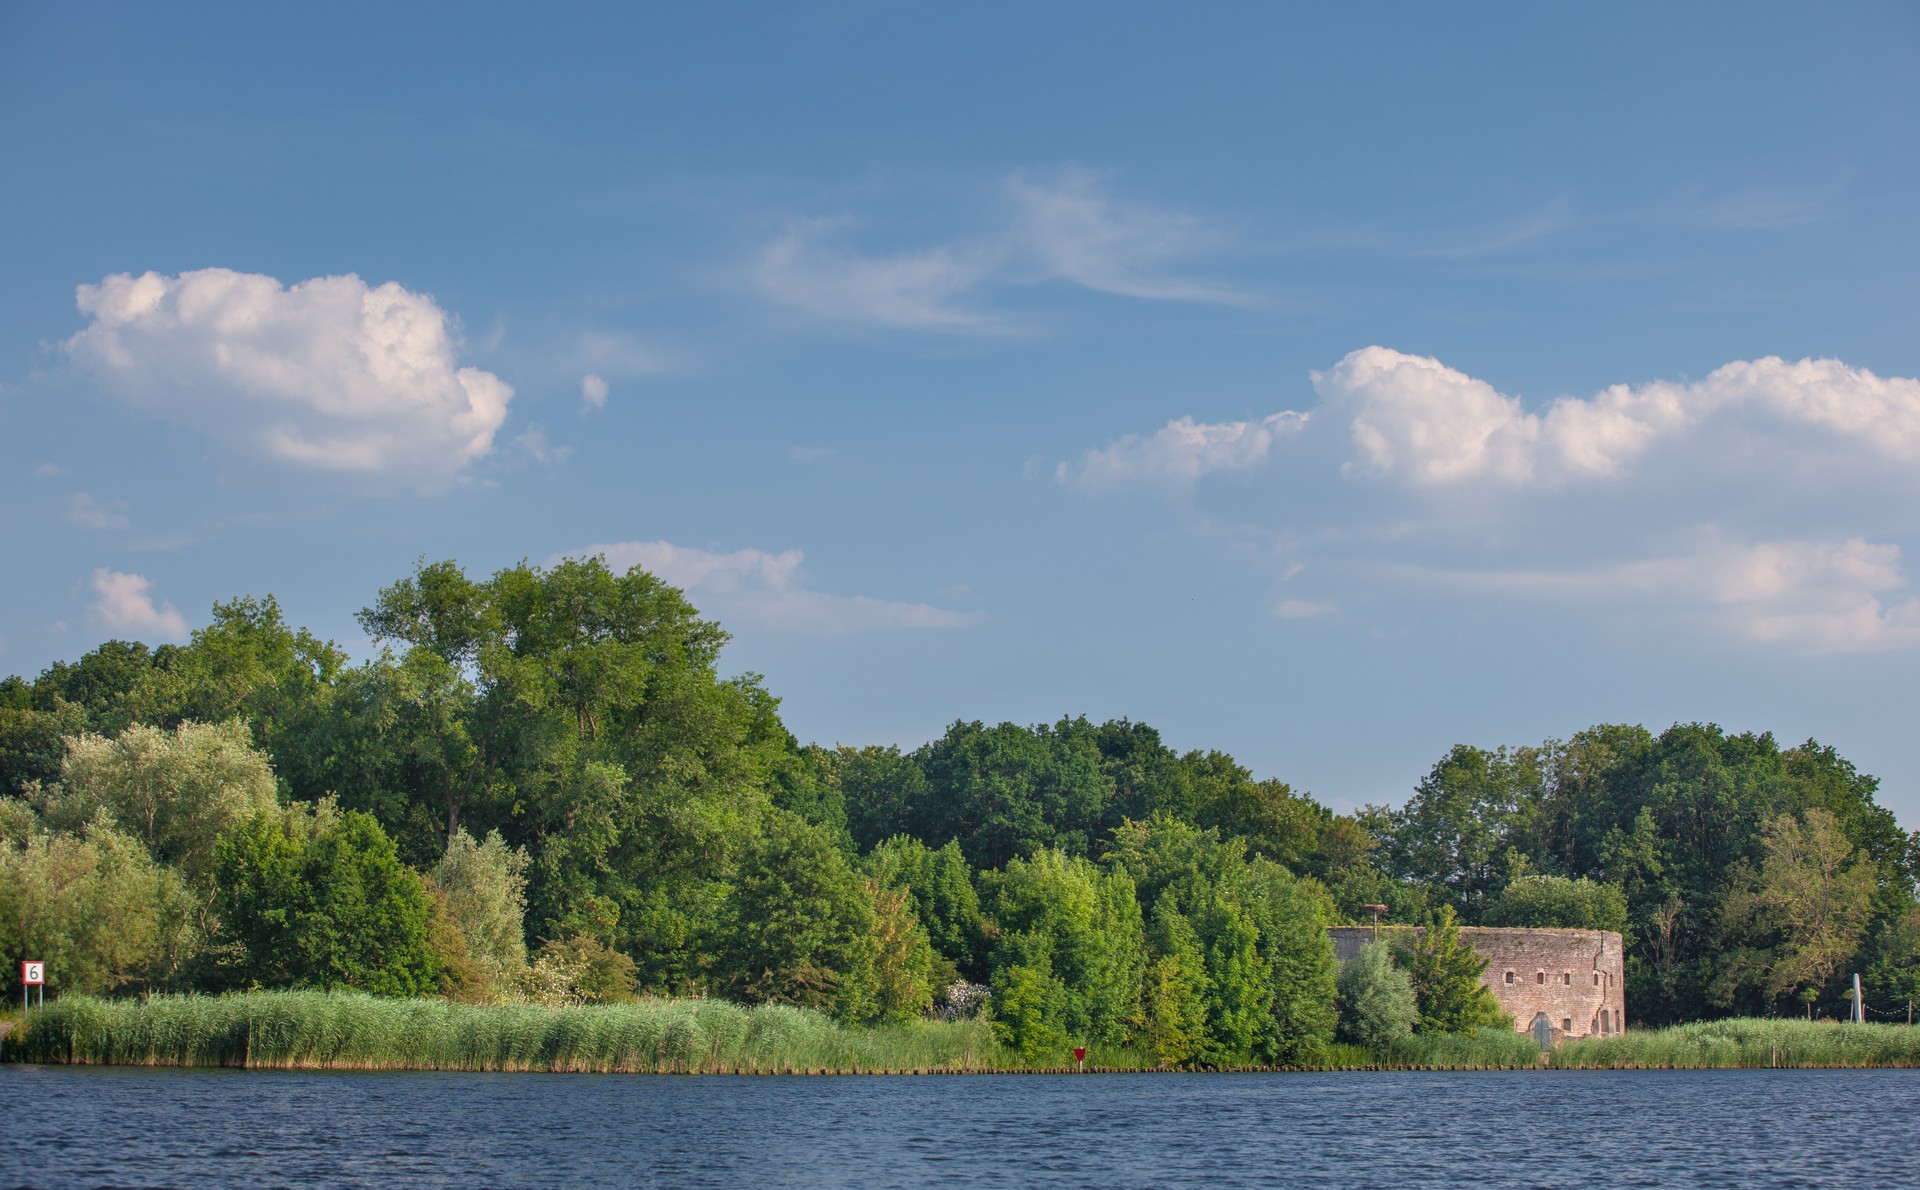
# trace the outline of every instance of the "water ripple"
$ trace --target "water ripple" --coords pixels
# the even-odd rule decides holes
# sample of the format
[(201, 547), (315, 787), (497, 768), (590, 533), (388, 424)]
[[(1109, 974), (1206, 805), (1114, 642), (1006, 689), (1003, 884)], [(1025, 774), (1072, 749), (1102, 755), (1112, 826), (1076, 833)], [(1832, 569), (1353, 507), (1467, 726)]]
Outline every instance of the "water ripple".
[(607, 1186), (1200, 1186), (1471, 1186), (1824, 1187), (1914, 1184), (1911, 1154), (1920, 1151), (1920, 1071), (1518, 1072), (1287, 1075), (773, 1079), (563, 1075), (358, 1074), (9, 1067), (0, 1071), (9, 1120), (0, 1132), (0, 1186), (157, 1185)]

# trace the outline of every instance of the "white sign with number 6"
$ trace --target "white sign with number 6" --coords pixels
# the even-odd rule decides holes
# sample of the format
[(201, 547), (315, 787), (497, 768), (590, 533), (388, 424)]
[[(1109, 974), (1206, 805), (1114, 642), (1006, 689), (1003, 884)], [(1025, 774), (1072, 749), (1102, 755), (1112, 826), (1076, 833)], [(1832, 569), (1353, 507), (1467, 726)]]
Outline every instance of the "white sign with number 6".
[(37, 961), (22, 962), (22, 984), (31, 986), (44, 984), (44, 963)]

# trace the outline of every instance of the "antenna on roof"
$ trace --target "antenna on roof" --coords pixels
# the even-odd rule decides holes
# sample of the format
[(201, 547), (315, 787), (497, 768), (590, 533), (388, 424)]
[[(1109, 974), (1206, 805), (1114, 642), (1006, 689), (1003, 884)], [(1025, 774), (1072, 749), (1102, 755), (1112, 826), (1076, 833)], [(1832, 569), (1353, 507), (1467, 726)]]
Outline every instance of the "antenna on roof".
[(1361, 906), (1363, 910), (1372, 911), (1374, 919), (1373, 923), (1374, 941), (1378, 942), (1379, 932), (1380, 915), (1388, 910), (1388, 906), (1381, 904), (1370, 904)]

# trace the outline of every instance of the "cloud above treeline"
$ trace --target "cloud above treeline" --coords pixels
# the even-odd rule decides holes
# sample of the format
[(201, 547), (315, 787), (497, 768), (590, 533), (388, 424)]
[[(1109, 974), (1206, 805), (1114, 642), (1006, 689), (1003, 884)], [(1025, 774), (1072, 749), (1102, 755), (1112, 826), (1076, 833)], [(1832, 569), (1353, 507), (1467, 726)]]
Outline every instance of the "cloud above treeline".
[(602, 556), (618, 571), (638, 566), (684, 591), (705, 613), (718, 615), (726, 622), (742, 621), (777, 630), (811, 634), (842, 634), (874, 629), (962, 628), (981, 622), (982, 616), (924, 604), (829, 593), (811, 589), (805, 582), (803, 553), (795, 548), (774, 553), (752, 548), (720, 552), (676, 545), (666, 541), (629, 541), (591, 545), (568, 553), (574, 557)]
[(201, 432), (253, 457), (328, 471), (394, 476), (415, 487), (440, 486), (491, 452), (515, 391), (493, 373), (460, 364), (457, 323), (429, 297), (391, 282), (371, 287), (354, 275), (319, 277), (286, 286), (272, 277), (213, 267), (172, 276), (117, 274), (77, 289), (77, 305), (90, 323), (62, 345), (72, 363), (130, 406), (150, 416)]
[(125, 634), (134, 639), (184, 640), (189, 632), (184, 616), (169, 602), (156, 603), (150, 592), (151, 582), (142, 575), (101, 568), (94, 571), (91, 582), (95, 598), (91, 611), (94, 619), (109, 631)]
[(1002, 185), (1006, 215), (998, 225), (973, 237), (892, 252), (861, 251), (846, 244), (857, 225), (852, 220), (831, 218), (794, 221), (762, 249), (751, 276), (762, 296), (812, 321), (953, 334), (987, 335), (1013, 333), (1026, 329), (1021, 319), (993, 307), (993, 297), (1007, 290), (1062, 283), (1097, 292), (1145, 300), (1237, 304), (1257, 300), (1244, 290), (1180, 272), (1182, 261), (1219, 249), (1225, 240), (1192, 215), (1119, 200), (1108, 193), (1101, 175), (1068, 168), (1044, 174), (1015, 174)]
[[(1235, 515), (1273, 528), (1287, 567), (1273, 608), (1284, 619), (1315, 618), (1394, 584), (1538, 601), (1601, 601), (1725, 630), (1742, 639), (1807, 652), (1879, 651), (1920, 646), (1920, 600), (1910, 594), (1900, 545), (1887, 537), (1920, 530), (1911, 511), (1920, 492), (1920, 380), (1881, 376), (1834, 359), (1735, 361), (1698, 380), (1615, 385), (1589, 397), (1563, 396), (1534, 407), (1438, 360), (1372, 345), (1310, 376), (1318, 404), (1250, 420), (1211, 423), (1178, 416), (1154, 432), (1125, 435), (1055, 467), (1059, 484), (1093, 496), (1144, 487), (1199, 500), (1209, 476), (1239, 475)], [(1272, 478), (1285, 493), (1263, 508), (1261, 478)]]

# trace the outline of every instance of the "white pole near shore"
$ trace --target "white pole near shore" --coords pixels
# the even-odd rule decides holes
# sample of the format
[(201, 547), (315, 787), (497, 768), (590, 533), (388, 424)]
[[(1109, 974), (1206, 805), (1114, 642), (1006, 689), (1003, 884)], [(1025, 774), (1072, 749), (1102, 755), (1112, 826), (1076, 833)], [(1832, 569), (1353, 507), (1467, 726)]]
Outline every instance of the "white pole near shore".
[(1864, 1007), (1860, 975), (1856, 972), (1853, 976), (1853, 1019), (1855, 1023), (1864, 1023)]

